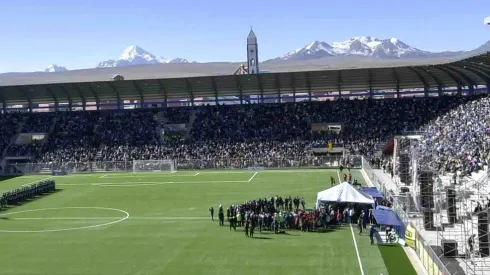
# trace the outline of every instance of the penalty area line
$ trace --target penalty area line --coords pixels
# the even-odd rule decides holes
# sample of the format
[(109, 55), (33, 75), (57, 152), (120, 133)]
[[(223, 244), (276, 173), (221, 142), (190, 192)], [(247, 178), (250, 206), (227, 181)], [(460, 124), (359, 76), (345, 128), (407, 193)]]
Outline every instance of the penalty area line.
[(259, 172), (255, 172), (247, 182), (251, 182), (258, 173)]

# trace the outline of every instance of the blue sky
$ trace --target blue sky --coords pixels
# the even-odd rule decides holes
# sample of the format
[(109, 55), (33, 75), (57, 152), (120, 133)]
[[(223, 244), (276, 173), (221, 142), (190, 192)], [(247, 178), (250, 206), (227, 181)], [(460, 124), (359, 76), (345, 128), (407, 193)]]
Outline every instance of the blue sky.
[(488, 0), (433, 0), (389, 1), (385, 0), (369, 1), (344, 1), (312, 0), (308, 1), (248, 0), (244, 1), (216, 0), (181, 0), (177, 1), (161, 0), (136, 1), (114, 0), (2, 0), (0, 4), (0, 72), (42, 70), (52, 63), (74, 69), (94, 67), (98, 62), (118, 57), (124, 48), (130, 45), (137, 45), (154, 54), (169, 58), (182, 57), (200, 62), (215, 61), (241, 61), (245, 59), (244, 43), (251, 25), (259, 39), (260, 60), (272, 58), (305, 45), (314, 40), (322, 40), (329, 42), (346, 40), (354, 36), (374, 36), (380, 38), (396, 37), (412, 46), (428, 51), (471, 50), (490, 40), (490, 28), (483, 25), (483, 18), (490, 15), (490, 5)]

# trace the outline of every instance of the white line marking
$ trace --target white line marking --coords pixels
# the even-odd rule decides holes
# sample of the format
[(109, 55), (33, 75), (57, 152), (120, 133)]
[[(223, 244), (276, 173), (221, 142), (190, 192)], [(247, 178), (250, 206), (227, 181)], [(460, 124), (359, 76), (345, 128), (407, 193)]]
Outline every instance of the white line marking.
[(110, 179), (117, 178), (138, 178), (153, 177), (151, 178), (160, 177), (193, 177), (197, 175), (195, 174), (171, 174), (167, 173), (163, 174), (161, 173), (153, 174), (143, 173), (143, 172), (140, 174), (129, 174), (123, 175), (125, 174), (110, 175), (106, 175), (103, 177), (99, 177), (102, 178), (107, 178), (105, 179), (112, 178)]
[(46, 180), (53, 178), (53, 176), (51, 176), (49, 177), (37, 180), (33, 182), (28, 183), (21, 185), (21, 187), (28, 186), (32, 184), (38, 183), (38, 182)]
[(108, 174), (106, 174), (102, 176), (99, 178), (104, 178), (108, 176)]
[[(19, 218), (9, 218), (9, 220), (117, 220), (122, 218), (120, 217), (23, 217)], [(159, 220), (163, 221), (167, 220), (171, 221), (180, 220), (206, 220), (210, 218), (208, 217), (129, 217), (128, 220), (154, 220), (158, 221)]]
[(359, 265), (361, 273), (361, 275), (364, 275), (364, 272), (360, 256), (356, 240), (354, 232), (352, 225), (351, 223), (350, 226), (350, 227), (354, 244), (356, 252)]
[(68, 228), (55, 229), (37, 230), (4, 230), (0, 229), (0, 233), (33, 233), (54, 232), (69, 231), (74, 230), (95, 228), (109, 225), (121, 222), (129, 218), (130, 214), (126, 211), (119, 209), (114, 208), (96, 207), (62, 207), (58, 208), (46, 208), (27, 210), (12, 212), (5, 213), (0, 215), (2, 217), (8, 216), (14, 214), (32, 212), (47, 211), (51, 210), (70, 209), (89, 209), (108, 210), (120, 212), (126, 215), (118, 218), (118, 220), (112, 221), (105, 223), (87, 226), (76, 227)]
[(258, 173), (259, 172), (255, 172), (253, 175), (247, 182), (251, 182)]
[(197, 172), (194, 176), (198, 176), (200, 173), (201, 172)]
[(250, 181), (183, 181), (179, 182), (173, 181), (169, 181), (171, 182), (115, 182), (95, 183), (91, 183), (91, 185), (98, 186), (105, 186), (118, 187), (122, 186), (126, 187), (147, 186), (157, 185), (174, 184), (195, 184), (216, 183), (246, 183)]
[(338, 180), (339, 178), (339, 184), (342, 183), (342, 182), (339, 171), (337, 169)]

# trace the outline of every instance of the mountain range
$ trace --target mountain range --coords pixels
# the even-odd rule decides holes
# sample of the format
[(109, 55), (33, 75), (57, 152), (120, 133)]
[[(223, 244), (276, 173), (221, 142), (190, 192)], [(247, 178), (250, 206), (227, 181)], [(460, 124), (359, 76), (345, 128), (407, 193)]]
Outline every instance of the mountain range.
[(340, 42), (334, 42), (330, 44), (324, 41), (314, 41), (303, 47), (287, 53), (281, 56), (267, 61), (309, 60), (325, 58), (333, 56), (362, 56), (383, 59), (418, 58), (453, 57), (461, 55), (490, 51), (490, 40), (486, 43), (478, 48), (471, 51), (439, 52), (436, 53), (422, 50), (409, 45), (396, 38), (380, 39), (370, 36), (353, 37), (348, 40)]
[[(370, 36), (362, 36), (358, 37), (354, 37), (348, 40), (340, 42), (334, 42), (330, 44), (324, 41), (314, 41), (301, 48), (291, 51), (276, 58), (270, 59), (264, 62), (277, 62), (296, 61), (320, 59), (336, 56), (360, 56), (381, 59), (397, 59), (454, 57), (482, 53), (490, 50), (490, 41), (471, 51), (437, 52), (433, 52), (425, 51), (409, 45), (396, 38), (380, 39)], [(177, 64), (190, 63), (198, 63), (196, 62), (190, 62), (184, 58), (167, 59), (153, 54), (138, 46), (128, 46), (117, 59), (112, 59), (101, 62), (96, 66), (97, 68), (118, 67), (137, 65), (173, 63)], [(50, 65), (44, 72), (56, 72), (67, 71), (66, 67), (55, 65)]]
[(128, 66), (135, 65), (158, 64), (171, 63), (189, 63), (188, 59), (182, 58), (168, 59), (158, 56), (152, 54), (138, 46), (128, 46), (123, 52), (119, 58), (105, 61), (101, 62), (97, 65), (97, 68), (116, 67)]

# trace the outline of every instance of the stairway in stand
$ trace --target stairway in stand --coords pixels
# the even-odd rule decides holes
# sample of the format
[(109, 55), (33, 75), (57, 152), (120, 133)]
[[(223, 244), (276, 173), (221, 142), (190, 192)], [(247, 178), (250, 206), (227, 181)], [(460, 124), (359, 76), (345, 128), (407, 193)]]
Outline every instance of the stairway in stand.
[(161, 134), (163, 131), (163, 125), (168, 121), (163, 112), (159, 112), (153, 116), (154, 119), (156, 123), (156, 132), (158, 133), (158, 137), (160, 142), (163, 143), (163, 135)]
[(3, 167), (5, 167), (5, 163), (4, 163), (6, 155), (10, 147), (10, 146), (14, 145), (22, 130), (24, 126), (26, 118), (24, 118), (19, 124), (16, 130), (16, 132), (12, 137), (9, 144), (5, 148), (1, 153), (0, 158), (0, 165)]
[(184, 133), (184, 138), (187, 139), (190, 137), (190, 134), (192, 130), (194, 122), (196, 118), (196, 116), (197, 110), (191, 110), (189, 116), (189, 121), (186, 125), (186, 129)]

